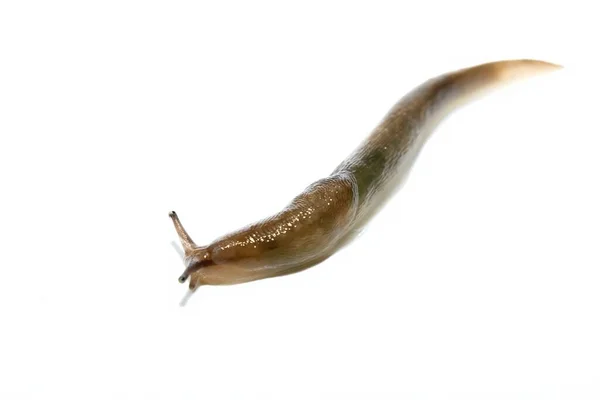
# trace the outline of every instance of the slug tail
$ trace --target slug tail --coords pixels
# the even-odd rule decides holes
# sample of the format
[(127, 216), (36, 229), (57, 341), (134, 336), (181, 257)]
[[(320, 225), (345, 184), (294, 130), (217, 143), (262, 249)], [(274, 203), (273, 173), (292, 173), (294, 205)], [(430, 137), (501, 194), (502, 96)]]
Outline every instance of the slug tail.
[(556, 71), (562, 68), (560, 65), (538, 60), (527, 59), (499, 61), (483, 64), (448, 73), (432, 80), (432, 90), (439, 90), (439, 96), (434, 96), (439, 101), (438, 105), (443, 109), (447, 106), (452, 108), (474, 100), (479, 97), (498, 87), (532, 77)]
[(563, 66), (556, 64), (538, 60), (526, 59), (521, 60), (513, 60), (496, 62), (491, 64), (498, 72), (498, 77), (500, 82), (509, 82), (527, 78), (537, 75), (553, 72), (562, 69)]
[[(480, 98), (497, 88), (530, 77), (559, 70), (562, 66), (547, 62), (529, 59), (490, 62), (449, 72), (431, 79), (418, 86), (397, 102), (371, 134), (352, 154), (337, 167), (334, 173), (349, 172), (354, 176), (358, 184), (360, 208), (354, 232), (359, 232), (362, 228), (403, 184), (421, 148), (438, 125), (445, 117), (463, 106)], [(348, 238), (356, 236), (353, 232)]]

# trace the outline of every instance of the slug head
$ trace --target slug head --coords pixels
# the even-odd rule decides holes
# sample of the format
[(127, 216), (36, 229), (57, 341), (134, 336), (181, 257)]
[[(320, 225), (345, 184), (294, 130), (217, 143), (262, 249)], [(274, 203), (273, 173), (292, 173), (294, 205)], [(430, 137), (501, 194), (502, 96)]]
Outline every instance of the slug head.
[[(185, 270), (178, 279), (180, 283), (185, 283), (190, 276), (201, 268), (213, 264), (209, 253), (206, 247), (197, 246), (183, 227), (176, 213), (173, 211), (168, 215), (172, 220), (177, 233), (184, 249), (184, 262), (186, 266)], [(190, 280), (190, 290), (192, 291), (196, 289), (198, 281)]]
[(280, 275), (289, 270), (308, 263), (316, 259), (321, 259), (332, 251), (352, 223), (357, 211), (358, 203), (358, 193), (356, 181), (343, 173), (320, 180), (309, 186), (282, 211), (272, 216), (221, 237), (206, 246), (197, 246), (184, 229), (175, 213), (170, 214), (185, 252), (184, 260), (186, 268), (178, 280), (183, 283), (189, 279), (190, 290), (194, 291), (199, 285), (223, 285), (236, 284)]

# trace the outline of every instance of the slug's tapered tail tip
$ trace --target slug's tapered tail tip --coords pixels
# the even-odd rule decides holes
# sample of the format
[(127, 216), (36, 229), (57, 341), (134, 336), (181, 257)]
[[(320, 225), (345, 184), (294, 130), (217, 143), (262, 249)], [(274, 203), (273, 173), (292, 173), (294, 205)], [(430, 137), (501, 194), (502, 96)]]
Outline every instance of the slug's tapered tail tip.
[(559, 69), (563, 69), (564, 67), (563, 65), (554, 63), (546, 62), (550, 68), (557, 70)]
[(523, 59), (521, 60), (513, 60), (497, 62), (492, 64), (496, 66), (496, 70), (498, 73), (501, 80), (508, 81), (532, 76), (540, 74), (548, 73), (565, 68), (561, 65), (539, 60), (527, 59)]

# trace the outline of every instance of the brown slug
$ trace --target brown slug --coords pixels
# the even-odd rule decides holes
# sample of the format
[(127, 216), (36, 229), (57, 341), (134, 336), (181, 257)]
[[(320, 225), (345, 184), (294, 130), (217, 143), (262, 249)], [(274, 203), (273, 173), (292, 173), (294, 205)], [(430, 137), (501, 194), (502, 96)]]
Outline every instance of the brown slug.
[(530, 75), (561, 68), (557, 65), (535, 60), (510, 60), (484, 64), (448, 73), (427, 81), (399, 100), (364, 142), (327, 177), (310, 185), (279, 213), (220, 238), (206, 246), (197, 246), (184, 229), (175, 212), (169, 213), (185, 251), (184, 263), (187, 267), (178, 280), (183, 283), (189, 278), (190, 294), (201, 285), (221, 285), (241, 283), (295, 272), (316, 264), (330, 256), (357, 231), (389, 196), (397, 185), (401, 167), (410, 157), (411, 151), (420, 147), (433, 126), (450, 111), (463, 102), (499, 83)]

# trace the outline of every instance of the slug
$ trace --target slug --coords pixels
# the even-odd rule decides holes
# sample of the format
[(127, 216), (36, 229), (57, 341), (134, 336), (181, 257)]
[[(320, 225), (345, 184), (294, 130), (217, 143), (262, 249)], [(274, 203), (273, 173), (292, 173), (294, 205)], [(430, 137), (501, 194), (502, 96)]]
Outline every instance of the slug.
[(457, 106), (500, 83), (560, 68), (558, 65), (536, 60), (510, 60), (489, 63), (451, 72), (426, 81), (398, 101), (364, 142), (327, 177), (313, 183), (297, 196), (281, 211), (263, 220), (221, 237), (205, 247), (196, 245), (183, 227), (175, 211), (170, 215), (184, 250), (185, 270), (178, 280), (182, 283), (189, 279), (189, 295), (202, 285), (220, 285), (235, 284), (292, 273), (316, 264), (330, 256), (354, 235), (397, 187), (402, 168), (424, 141), (432, 127)]

